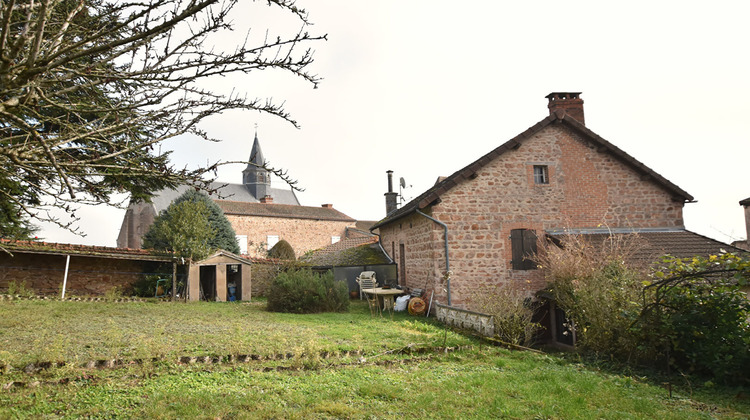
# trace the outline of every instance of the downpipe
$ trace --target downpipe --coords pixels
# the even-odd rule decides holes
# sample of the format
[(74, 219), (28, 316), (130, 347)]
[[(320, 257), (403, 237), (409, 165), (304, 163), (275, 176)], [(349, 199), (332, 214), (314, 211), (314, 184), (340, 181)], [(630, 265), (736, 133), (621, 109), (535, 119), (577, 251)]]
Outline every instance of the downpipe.
[(449, 253), (448, 244), (448, 228), (446, 224), (424, 213), (419, 210), (416, 210), (416, 213), (423, 216), (428, 219), (442, 226), (444, 230), (444, 243), (446, 263), (445, 273), (446, 283), (447, 302), (448, 306), (452, 306), (451, 303), (450, 273)]

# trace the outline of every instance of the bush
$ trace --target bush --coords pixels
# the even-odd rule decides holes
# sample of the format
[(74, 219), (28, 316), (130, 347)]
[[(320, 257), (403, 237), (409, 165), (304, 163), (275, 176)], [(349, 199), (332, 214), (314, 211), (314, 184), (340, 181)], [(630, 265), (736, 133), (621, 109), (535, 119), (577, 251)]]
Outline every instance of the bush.
[(268, 257), (271, 258), (283, 260), (296, 260), (295, 252), (291, 245), (285, 240), (279, 240), (268, 252)]
[(722, 254), (704, 258), (679, 259), (667, 256), (663, 260), (664, 266), (655, 274), (656, 281), (648, 290), (649, 304), (645, 307), (640, 328), (650, 342), (672, 366), (680, 370), (711, 376), (718, 381), (729, 383), (749, 382), (750, 378), (750, 301), (740, 289), (750, 274), (750, 260), (731, 254)]
[(544, 268), (548, 283), (548, 289), (557, 304), (574, 323), (576, 334), (576, 346), (583, 350), (616, 356), (626, 359), (634, 355), (639, 343), (638, 337), (629, 329), (641, 311), (643, 273), (625, 264), (641, 241), (636, 234), (626, 236), (611, 236), (602, 242), (594, 244), (579, 236), (571, 235), (564, 237), (561, 248), (551, 244), (546, 246), (538, 262)]
[(348, 288), (346, 282), (335, 282), (332, 271), (321, 275), (306, 269), (300, 270), (292, 270), (281, 273), (272, 281), (268, 297), (268, 310), (276, 312), (301, 313), (336, 312), (348, 312), (349, 306)]
[(540, 324), (532, 321), (536, 307), (531, 303), (527, 292), (506, 286), (501, 286), (493, 290), (483, 289), (471, 297), (472, 307), (483, 313), (494, 316), (495, 335), (501, 340), (511, 344), (528, 346), (532, 344), (534, 336), (541, 328)]
[[(160, 279), (165, 279), (168, 281), (160, 286), (160, 295), (171, 294), (172, 286), (172, 274), (165, 274), (159, 275), (147, 275), (132, 284), (132, 295), (139, 297), (149, 297), (153, 298), (156, 294), (157, 282)], [(178, 280), (178, 286), (181, 286), (180, 282)]]

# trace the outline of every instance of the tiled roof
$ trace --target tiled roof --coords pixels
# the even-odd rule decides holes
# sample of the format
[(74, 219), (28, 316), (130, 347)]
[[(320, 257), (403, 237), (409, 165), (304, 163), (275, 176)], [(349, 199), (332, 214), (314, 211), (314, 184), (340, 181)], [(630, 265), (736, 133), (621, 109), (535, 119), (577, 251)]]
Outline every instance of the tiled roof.
[(750, 206), (750, 197), (739, 202), (740, 205), (745, 206)]
[(357, 221), (354, 228), (365, 231), (369, 231), (371, 227), (377, 223), (377, 221)]
[[(220, 200), (231, 201), (259, 203), (258, 199), (252, 195), (245, 185), (240, 184), (217, 182), (213, 182), (208, 187), (217, 191), (209, 197), (216, 201)], [(165, 209), (176, 199), (193, 187), (186, 185), (181, 185), (173, 189), (164, 189), (156, 192), (152, 198), (152, 202), (156, 214)], [(293, 191), (289, 189), (270, 188), (269, 193), (276, 204), (299, 205), (299, 201)]]
[(355, 220), (333, 208), (299, 206), (270, 203), (266, 204), (262, 203), (254, 203), (220, 200), (215, 201), (226, 215), (240, 215), (272, 217), (336, 221), (355, 222)]
[(464, 180), (473, 178), (480, 169), (498, 157), (511, 150), (517, 149), (526, 140), (553, 123), (561, 123), (579, 133), (591, 142), (596, 144), (604, 151), (608, 152), (627, 165), (673, 194), (676, 199), (687, 201), (692, 201), (693, 197), (685, 191), (612, 144), (602, 138), (569, 115), (562, 113), (558, 113), (547, 117), (520, 134), (491, 151), (472, 163), (440, 181), (422, 194), (388, 215), (371, 228), (374, 229), (399, 219), (433, 204), (443, 194)]
[[(737, 253), (747, 253), (744, 250), (686, 230), (676, 230), (672, 231), (654, 232), (647, 231), (637, 232), (637, 246), (628, 259), (645, 267), (657, 261), (661, 257), (668, 254), (675, 257), (684, 258), (699, 256), (706, 257), (713, 254), (721, 253), (723, 251)], [(628, 233), (582, 233), (582, 236), (594, 244), (601, 243), (614, 236), (630, 235)], [(554, 237), (561, 237), (561, 242), (565, 242), (564, 235), (555, 234)]]
[(37, 241), (20, 241), (4, 239), (0, 239), (0, 254), (4, 248), (12, 253), (31, 253), (55, 255), (74, 255), (96, 257), (102, 257), (133, 260), (164, 261), (172, 261), (172, 255), (167, 252), (143, 249), (119, 248), (70, 244), (53, 243)]
[(310, 253), (300, 258), (301, 261), (314, 266), (333, 266), (338, 267), (368, 265), (392, 264), (392, 261), (386, 255), (378, 243), (378, 237), (362, 237), (345, 239), (321, 249)]

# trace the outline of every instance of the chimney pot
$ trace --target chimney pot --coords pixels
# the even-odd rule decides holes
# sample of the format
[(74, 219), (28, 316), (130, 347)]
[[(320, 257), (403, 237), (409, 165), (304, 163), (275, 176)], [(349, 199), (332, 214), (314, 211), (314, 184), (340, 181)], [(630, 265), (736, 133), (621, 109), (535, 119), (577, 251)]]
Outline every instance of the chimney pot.
[(548, 100), (548, 107), (550, 114), (558, 118), (561, 118), (562, 113), (566, 114), (581, 123), (585, 125), (583, 103), (584, 103), (580, 96), (581, 92), (553, 92), (546, 96)]
[(393, 192), (392, 177), (393, 171), (389, 170), (387, 171), (388, 183), (388, 192), (384, 194), (386, 203), (386, 215), (397, 209), (397, 193)]

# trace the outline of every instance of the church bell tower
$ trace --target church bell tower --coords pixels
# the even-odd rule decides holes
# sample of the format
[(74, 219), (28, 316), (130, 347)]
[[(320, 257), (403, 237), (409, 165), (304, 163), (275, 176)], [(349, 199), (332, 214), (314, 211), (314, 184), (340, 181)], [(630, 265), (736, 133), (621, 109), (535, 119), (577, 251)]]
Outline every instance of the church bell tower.
[(243, 183), (253, 196), (259, 200), (270, 194), (270, 189), (271, 181), (269, 171), (264, 168), (265, 162), (258, 139), (256, 132), (249, 160), (249, 164), (243, 171)]

